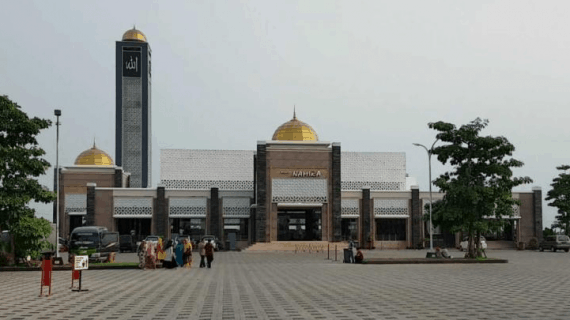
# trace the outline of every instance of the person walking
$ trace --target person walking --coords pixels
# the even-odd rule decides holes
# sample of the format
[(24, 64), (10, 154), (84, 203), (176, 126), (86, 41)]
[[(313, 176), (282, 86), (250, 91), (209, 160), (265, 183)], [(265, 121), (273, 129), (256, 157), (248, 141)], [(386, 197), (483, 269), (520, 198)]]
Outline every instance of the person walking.
[(214, 248), (212, 243), (210, 242), (213, 240), (208, 240), (208, 241), (204, 247), (207, 263), (208, 268), (211, 268), (211, 265), (214, 258), (213, 256), (214, 254)]
[(204, 238), (198, 245), (199, 252), (201, 259), (199, 267), (202, 268), (206, 267), (205, 262), (205, 247), (206, 241)]

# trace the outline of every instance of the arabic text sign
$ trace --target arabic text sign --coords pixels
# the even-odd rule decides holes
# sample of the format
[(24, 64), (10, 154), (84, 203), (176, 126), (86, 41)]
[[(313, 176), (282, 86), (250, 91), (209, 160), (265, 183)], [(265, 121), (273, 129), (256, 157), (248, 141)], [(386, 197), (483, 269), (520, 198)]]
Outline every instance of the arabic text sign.
[(88, 268), (88, 256), (84, 255), (86, 256), (75, 256), (74, 265), (74, 269), (77, 270), (87, 270)]
[(141, 77), (141, 64), (142, 66), (141, 52), (133, 51), (123, 51), (123, 64), (122, 68), (123, 72), (123, 76), (128, 77)]

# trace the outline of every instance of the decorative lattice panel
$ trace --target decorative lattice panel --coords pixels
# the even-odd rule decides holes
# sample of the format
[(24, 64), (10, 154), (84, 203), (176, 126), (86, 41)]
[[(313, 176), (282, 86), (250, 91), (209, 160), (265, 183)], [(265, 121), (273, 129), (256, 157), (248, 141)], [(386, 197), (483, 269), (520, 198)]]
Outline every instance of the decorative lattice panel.
[(520, 211), (520, 206), (516, 204), (514, 204), (513, 207), (513, 218), (521, 218)]
[(123, 91), (122, 100), (122, 165), (125, 171), (131, 173), (130, 187), (141, 187), (142, 185), (142, 102), (142, 77), (136, 78), (122, 77), (122, 93)]
[(203, 197), (180, 198), (171, 197), (169, 200), (169, 216), (172, 218), (205, 218), (207, 209), (207, 198)]
[(326, 203), (328, 198), (327, 180), (325, 179), (295, 178), (297, 179), (272, 179), (272, 202), (291, 203)]
[(222, 190), (244, 190), (253, 191), (253, 181), (233, 181), (199, 180), (162, 180), (161, 183), (163, 185), (168, 189), (179, 189), (202, 190), (208, 190), (214, 187), (216, 187)]
[(222, 203), (223, 201), (223, 213), (224, 217), (237, 217), (235, 216), (244, 217), (249, 217), (250, 213), (250, 198), (236, 197), (224, 197)]
[(241, 219), (237, 218), (233, 218), (229, 219), (224, 219), (224, 224), (227, 225), (240, 225), (241, 221)]
[(212, 187), (217, 187), (223, 190), (253, 190), (253, 151), (231, 150), (197, 150), (167, 149), (161, 151), (161, 183), (168, 188), (191, 189), (208, 189)]
[(409, 217), (409, 213), (408, 200), (406, 199), (384, 199), (374, 198), (374, 215), (377, 217), (393, 217), (391, 216), (403, 217), (404, 216)]
[(359, 216), (359, 200), (357, 199), (341, 199), (341, 217), (348, 216), (354, 217), (355, 216)]
[(87, 207), (86, 202), (86, 194), (66, 194), (65, 197), (65, 211), (67, 214), (71, 214), (76, 213), (86, 214)]
[(153, 197), (115, 197), (114, 200), (114, 212), (113, 216), (117, 218), (152, 218), (153, 208)]
[(405, 153), (388, 153), (366, 152), (341, 152), (341, 190), (360, 190), (364, 187), (369, 187), (373, 190), (405, 190), (406, 178), (406, 168)]

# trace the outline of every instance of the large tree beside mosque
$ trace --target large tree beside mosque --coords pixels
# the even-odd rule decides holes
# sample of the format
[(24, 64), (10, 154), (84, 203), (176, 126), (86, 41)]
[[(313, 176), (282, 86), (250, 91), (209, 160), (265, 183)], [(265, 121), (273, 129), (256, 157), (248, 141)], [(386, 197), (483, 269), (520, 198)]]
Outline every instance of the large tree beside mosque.
[[(30, 119), (27, 114), (21, 110), (21, 107), (4, 96), (0, 96), (0, 226), (0, 230), (8, 230), (16, 240), (16, 245), (22, 243), (22, 248), (16, 247), (16, 252), (26, 253), (30, 244), (37, 247), (39, 243), (27, 241), (18, 241), (19, 237), (29, 237), (24, 234), (28, 228), (24, 228), (21, 224), (41, 226), (36, 230), (46, 231), (45, 225), (50, 223), (45, 220), (35, 221), (35, 210), (29, 207), (30, 201), (45, 203), (52, 202), (55, 198), (55, 194), (47, 190), (40, 185), (37, 178), (45, 173), (51, 165), (41, 157), (45, 155), (45, 151), (39, 147), (36, 137), (42, 130), (48, 128), (52, 121), (35, 117)], [(44, 236), (45, 232), (37, 236)]]
[(547, 205), (558, 208), (558, 214), (556, 217), (556, 225), (562, 229), (566, 235), (569, 235), (570, 229), (570, 175), (568, 172), (570, 165), (562, 165), (556, 168), (561, 171), (558, 177), (554, 178), (551, 185), (552, 189), (547, 194), (546, 200), (551, 202)]
[(513, 205), (520, 204), (512, 196), (512, 187), (533, 182), (529, 177), (513, 177), (512, 169), (523, 166), (522, 162), (511, 157), (515, 148), (505, 137), (481, 136), (481, 132), (488, 124), (488, 120), (477, 119), (458, 128), (451, 123), (441, 122), (429, 123), (429, 127), (437, 131), (436, 137), (446, 144), (434, 148), (433, 152), (441, 163), (451, 165), (452, 169), (438, 177), (433, 183), (445, 194), (442, 200), (434, 208), (435, 221), (444, 222), (451, 232), (461, 231), (469, 237), (469, 257), (477, 257), (479, 253), (479, 238), (482, 233), (500, 229), (505, 223), (505, 219), (513, 215)]

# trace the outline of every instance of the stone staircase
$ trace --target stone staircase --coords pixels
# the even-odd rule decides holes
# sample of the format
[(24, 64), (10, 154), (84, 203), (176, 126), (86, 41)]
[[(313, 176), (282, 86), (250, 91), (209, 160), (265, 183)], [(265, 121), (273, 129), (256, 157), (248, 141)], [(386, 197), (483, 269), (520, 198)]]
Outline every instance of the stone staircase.
[(516, 243), (513, 241), (493, 240), (488, 240), (486, 241), (487, 245), (487, 249), (490, 250), (515, 250), (516, 248)]
[(336, 245), (339, 251), (349, 246), (347, 242), (339, 242), (317, 241), (272, 241), (274, 242), (262, 243), (256, 243), (252, 245), (243, 251), (248, 252), (305, 252), (309, 253), (326, 252), (329, 246), (331, 251), (334, 251)]

